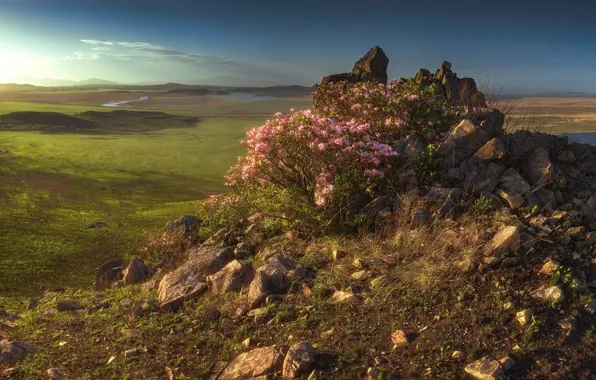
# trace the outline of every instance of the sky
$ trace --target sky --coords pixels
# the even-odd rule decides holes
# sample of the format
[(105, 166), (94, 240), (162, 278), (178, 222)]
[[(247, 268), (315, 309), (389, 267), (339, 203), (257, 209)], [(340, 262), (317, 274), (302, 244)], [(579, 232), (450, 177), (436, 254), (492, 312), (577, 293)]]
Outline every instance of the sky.
[(56, 78), (71, 80), (97, 78), (125, 83), (154, 82), (178, 82), (196, 84), (218, 77), (230, 77), (243, 85), (313, 84), (328, 74), (350, 71), (355, 61), (375, 45), (381, 46), (390, 59), (388, 73), (390, 78), (412, 77), (420, 67), (436, 70), (444, 60), (451, 61), (458, 76), (473, 76), (477, 82), (499, 88), (505, 93), (532, 91), (579, 91), (596, 93), (596, 3), (577, 0), (560, 1), (506, 0), (495, 2), (472, 0), (380, 1), (244, 0), (0, 0), (0, 83), (19, 77)]

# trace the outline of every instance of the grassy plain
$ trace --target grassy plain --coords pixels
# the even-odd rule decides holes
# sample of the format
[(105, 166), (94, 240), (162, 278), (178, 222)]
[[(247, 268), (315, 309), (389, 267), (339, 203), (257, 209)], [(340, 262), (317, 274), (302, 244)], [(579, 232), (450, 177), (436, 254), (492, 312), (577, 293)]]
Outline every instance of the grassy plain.
[[(37, 294), (45, 287), (84, 287), (92, 284), (94, 268), (112, 257), (135, 255), (149, 234), (160, 233), (167, 220), (194, 213), (199, 202), (210, 194), (224, 192), (223, 175), (245, 149), (240, 143), (249, 128), (261, 125), (268, 116), (279, 110), (309, 107), (309, 101), (286, 99), (250, 103), (235, 106), (236, 100), (214, 98), (195, 102), (187, 100), (200, 97), (173, 96), (155, 104), (140, 102), (126, 110), (161, 111), (173, 114), (201, 116), (195, 125), (183, 125), (164, 118), (164, 130), (151, 130), (156, 120), (146, 121), (119, 117), (112, 125), (120, 126), (119, 133), (81, 134), (0, 131), (0, 279), (0, 305), (10, 305)], [(55, 97), (66, 99), (62, 93), (46, 93), (47, 102), (0, 102), (0, 116), (13, 112), (57, 112), (79, 117), (87, 111), (110, 112), (115, 109), (98, 106), (107, 99), (106, 93), (67, 94), (70, 100), (77, 98), (83, 104), (53, 104)], [(139, 94), (109, 94), (110, 101), (137, 99)], [(104, 228), (87, 228), (97, 220), (106, 224)], [(215, 114), (221, 117), (204, 117), (203, 114)], [(95, 97), (97, 107), (88, 104)], [(10, 96), (5, 93), (0, 97), (6, 100)]]

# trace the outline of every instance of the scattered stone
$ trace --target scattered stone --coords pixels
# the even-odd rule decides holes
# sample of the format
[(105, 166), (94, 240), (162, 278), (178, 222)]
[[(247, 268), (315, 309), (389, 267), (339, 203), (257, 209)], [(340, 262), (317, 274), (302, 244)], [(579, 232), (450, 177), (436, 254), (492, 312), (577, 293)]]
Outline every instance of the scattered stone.
[(534, 315), (533, 311), (529, 309), (524, 309), (526, 310), (519, 311), (516, 315), (516, 319), (520, 324), (522, 326), (526, 326), (532, 319)]
[(140, 352), (140, 350), (136, 348), (131, 348), (133, 349), (129, 349), (124, 352), (124, 357), (126, 358), (130, 358), (138, 356)]
[(59, 301), (56, 305), (56, 309), (61, 312), (66, 311), (72, 311), (80, 309), (81, 306), (79, 302), (73, 300), (67, 299), (65, 300)]
[(266, 347), (256, 348), (248, 352), (242, 353), (230, 362), (218, 378), (218, 380), (228, 380), (251, 379), (260, 376), (265, 376), (270, 375), (279, 370), (282, 363), (282, 357), (274, 346)]
[(132, 306), (133, 302), (132, 298), (126, 297), (122, 299), (121, 299), (119, 303), (121, 306), (126, 308)]
[(66, 377), (66, 373), (56, 368), (49, 368), (46, 372), (49, 378), (52, 379), (61, 379)]
[(159, 284), (158, 291), (158, 295), (160, 306), (167, 310), (177, 309), (185, 300), (199, 295), (207, 289), (206, 277), (217, 272), (223, 268), (227, 263), (233, 259), (233, 251), (230, 247), (223, 248), (203, 246), (190, 251), (188, 261), (174, 271), (167, 274), (163, 277)]
[(355, 294), (351, 288), (349, 288), (345, 291), (335, 291), (332, 297), (333, 302), (338, 303), (344, 303), (357, 304), (361, 302), (360, 298)]
[(561, 287), (557, 285), (551, 287), (545, 288), (544, 287), (537, 290), (533, 294), (533, 296), (538, 299), (542, 300), (546, 302), (559, 303), (564, 300), (564, 293)]
[(38, 349), (36, 345), (21, 341), (16, 341), (0, 340), (0, 364), (5, 363), (14, 363), (24, 359), (28, 355), (36, 353)]
[(88, 228), (86, 229), (90, 229), (103, 228), (107, 226), (107, 224), (106, 223), (99, 221), (95, 221), (97, 222), (92, 223), (86, 227)]
[(144, 282), (150, 275), (150, 271), (148, 267), (144, 264), (143, 260), (135, 258), (129, 264), (123, 273), (123, 281), (125, 285), (131, 284), (135, 284)]
[(519, 247), (520, 243), (520, 232), (519, 227), (515, 226), (507, 226), (496, 234), (488, 244), (484, 252), (488, 255), (495, 254), (499, 254), (511, 250), (515, 251)]
[(595, 312), (596, 312), (596, 298), (593, 298), (586, 306), (586, 311), (592, 314)]
[(119, 258), (110, 261), (102, 265), (96, 269), (96, 273), (95, 286), (96, 290), (102, 290), (107, 289), (112, 287), (112, 284), (122, 279), (123, 277), (123, 269), (124, 261)]
[(381, 379), (381, 375), (379, 370), (378, 369), (373, 367), (369, 367), (367, 371), (367, 375), (365, 378), (365, 380), (379, 380)]
[(487, 356), (477, 361), (472, 363), (465, 367), (465, 372), (477, 379), (488, 380), (497, 379), (505, 377), (507, 371), (511, 369), (515, 363), (513, 359), (509, 357), (505, 357), (499, 360), (491, 359)]
[(522, 206), (525, 201), (524, 197), (522, 195), (518, 194), (511, 193), (501, 189), (497, 189), (497, 196), (506, 203), (510, 210), (517, 210)]
[(253, 275), (252, 270), (252, 266), (248, 263), (234, 260), (229, 263), (226, 266), (216, 273), (207, 277), (207, 282), (211, 290), (214, 294), (219, 295), (234, 291), (239, 291), (252, 280)]
[(507, 302), (502, 306), (504, 310), (510, 310), (513, 306), (512, 302)]
[(0, 374), (0, 378), (9, 378), (18, 374), (19, 370), (19, 368), (17, 367), (10, 367), (12, 368), (7, 368), (3, 370)]
[(480, 162), (488, 162), (496, 160), (501, 160), (505, 158), (506, 152), (504, 144), (502, 138), (493, 138), (484, 145), (474, 154), (473, 158)]
[(540, 273), (549, 276), (553, 275), (552, 274), (557, 268), (560, 264), (557, 260), (549, 259), (542, 267), (539, 272)]
[(212, 307), (208, 307), (204, 310), (203, 314), (206, 319), (211, 321), (215, 321), (219, 319), (221, 315), (221, 312), (218, 310)]
[(356, 272), (351, 275), (351, 278), (358, 281), (363, 281), (372, 278), (373, 274), (371, 271), (363, 270)]
[(340, 249), (333, 249), (332, 254), (332, 259), (335, 261), (340, 259), (346, 256), (347, 253), (344, 251)]
[(570, 316), (570, 317), (562, 319), (563, 320), (558, 321), (558, 325), (564, 330), (568, 331), (572, 331), (576, 329), (577, 319), (576, 317), (572, 316)]
[(463, 361), (465, 358), (465, 354), (461, 351), (457, 350), (452, 353), (452, 359), (458, 362)]
[(287, 378), (292, 379), (299, 377), (299, 376), (308, 374), (315, 362), (316, 354), (314, 347), (309, 342), (300, 342), (290, 347), (283, 363), (282, 375)]
[(582, 207), (583, 218), (585, 223), (592, 223), (596, 222), (596, 194), (593, 194), (588, 200)]
[(394, 346), (394, 348), (400, 346), (406, 345), (410, 343), (410, 340), (407, 334), (402, 330), (397, 330), (391, 334), (391, 340)]

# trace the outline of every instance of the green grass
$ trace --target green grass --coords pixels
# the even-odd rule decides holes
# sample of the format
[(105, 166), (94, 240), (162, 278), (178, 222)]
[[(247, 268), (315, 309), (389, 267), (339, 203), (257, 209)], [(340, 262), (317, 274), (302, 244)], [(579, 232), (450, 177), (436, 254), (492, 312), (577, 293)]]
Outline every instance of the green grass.
[[(104, 261), (115, 256), (134, 255), (148, 233), (160, 233), (166, 221), (184, 214), (193, 214), (200, 200), (210, 194), (224, 191), (223, 176), (238, 156), (244, 154), (244, 149), (239, 143), (248, 128), (260, 125), (264, 118), (205, 118), (196, 127), (165, 130), (142, 134), (93, 136), (73, 134), (50, 135), (31, 132), (0, 132), (0, 254), (0, 304), (9, 302), (5, 297), (30, 296), (39, 293), (40, 287), (87, 286), (93, 281), (93, 270)], [(87, 229), (88, 225), (96, 221), (107, 223), (107, 228)]]
[(14, 112), (30, 111), (43, 112), (58, 112), (71, 115), (88, 111), (101, 111), (108, 112), (114, 110), (106, 107), (82, 105), (53, 104), (43, 103), (20, 102), (0, 102), (0, 114), (4, 114)]
[(288, 113), (290, 108), (294, 108), (298, 110), (309, 108), (312, 106), (312, 99), (281, 99), (275, 99), (252, 102), (242, 103), (233, 102), (229, 104), (212, 106), (180, 107), (173, 106), (169, 107), (152, 108), (150, 99), (146, 106), (146, 110), (161, 111), (182, 115), (272, 115), (277, 112)]

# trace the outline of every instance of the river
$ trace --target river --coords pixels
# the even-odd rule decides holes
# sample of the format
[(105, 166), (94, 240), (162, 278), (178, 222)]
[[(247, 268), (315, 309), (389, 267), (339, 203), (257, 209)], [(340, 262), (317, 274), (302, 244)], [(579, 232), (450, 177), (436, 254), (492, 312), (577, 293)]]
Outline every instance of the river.
[(121, 107), (125, 104), (135, 102), (147, 100), (149, 99), (149, 96), (144, 96), (140, 98), (135, 100), (124, 101), (107, 103), (102, 105), (104, 107), (117, 107), (115, 108)]

